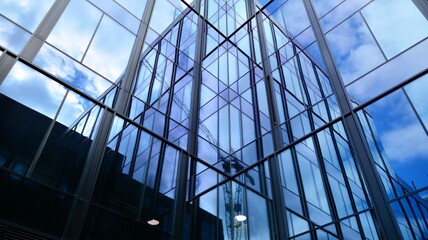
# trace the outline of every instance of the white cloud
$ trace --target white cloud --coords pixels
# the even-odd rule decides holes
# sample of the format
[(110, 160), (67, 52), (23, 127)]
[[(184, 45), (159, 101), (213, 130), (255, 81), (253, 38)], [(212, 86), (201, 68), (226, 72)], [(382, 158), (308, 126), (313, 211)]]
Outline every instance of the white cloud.
[(93, 97), (97, 98), (108, 89), (111, 85), (111, 83), (91, 71), (79, 63), (55, 50), (47, 45), (45, 45), (38, 54), (34, 62), (37, 65), (61, 79), (69, 83), (78, 89), (83, 91)]
[(421, 126), (417, 123), (411, 125), (398, 127), (388, 131), (384, 133), (380, 136), (383, 146), (388, 157), (391, 162), (394, 161), (403, 163), (408, 161), (427, 158), (425, 157), (428, 156), (428, 139), (423, 130)]
[(104, 17), (102, 21), (83, 61), (86, 65), (107, 78), (112, 81), (116, 81), (125, 70), (133, 45), (135, 39), (134, 35), (122, 27), (117, 23), (108, 17)]
[(17, 62), (11, 71), (0, 87), (0, 92), (5, 95), (43, 114), (52, 118), (54, 117), (61, 101), (62, 101), (66, 90), (63, 87), (32, 70), (21, 63)]
[[(0, 87), (0, 93), (1, 93), (30, 108), (42, 114), (51, 118), (54, 118), (64, 97), (67, 90), (63, 86), (52, 80), (42, 75), (19, 62), (18, 61)], [(64, 105), (57, 120), (67, 126), (76, 120), (84, 112), (84, 101), (75, 94), (70, 92), (67, 97)]]
[(16, 26), (9, 21), (0, 16), (0, 45), (1, 45), (17, 53), (19, 53), (31, 35)]
[(80, 61), (89, 44), (91, 38), (95, 31), (97, 25), (100, 20), (102, 13), (86, 1), (71, 1), (66, 10), (47, 39), (47, 41), (79, 61)]
[[(321, 24), (323, 28), (324, 32), (326, 32), (330, 30), (343, 20), (350, 16), (358, 10), (368, 2), (371, 0), (346, 0), (348, 1), (344, 1), (340, 4), (333, 10), (327, 15), (321, 19)], [(322, 1), (324, 5), (328, 1)]]
[(388, 57), (392, 57), (424, 38), (428, 35), (428, 21), (417, 9), (415, 5), (410, 1), (394, 0), (378, 0), (371, 3), (361, 11), (383, 50)]
[(358, 99), (362, 102), (371, 98), (410, 77), (416, 73), (426, 69), (426, 57), (428, 54), (428, 39), (419, 44), (400, 55), (363, 77), (356, 82), (350, 85), (347, 89), (350, 95)]
[(345, 83), (345, 85), (385, 61), (385, 60), (368, 29), (359, 15), (355, 15), (327, 34), (327, 39), (331, 48), (332, 52)]
[(45, 0), (41, 1), (33, 0), (2, 0), (0, 3), (0, 12), (12, 20), (26, 28), (31, 31), (34, 31), (49, 9), (52, 5), (54, 1), (52, 0)]

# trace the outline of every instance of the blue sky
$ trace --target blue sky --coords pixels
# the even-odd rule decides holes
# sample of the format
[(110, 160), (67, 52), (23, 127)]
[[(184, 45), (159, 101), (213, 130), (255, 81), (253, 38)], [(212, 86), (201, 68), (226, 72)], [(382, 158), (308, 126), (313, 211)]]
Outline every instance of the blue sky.
[[(397, 175), (402, 178), (411, 186), (413, 182), (417, 188), (428, 186), (428, 138), (422, 126), (411, 107), (410, 103), (405, 96), (404, 92), (401, 89), (393, 93), (369, 106), (367, 110), (371, 115), (379, 138), (389, 160), (391, 166)], [(420, 97), (426, 94), (428, 78), (425, 77), (413, 83), (409, 86), (419, 88), (419, 92), (414, 92), (408, 93), (413, 104), (420, 104)], [(422, 113), (427, 111), (428, 105), (422, 109), (417, 109)]]

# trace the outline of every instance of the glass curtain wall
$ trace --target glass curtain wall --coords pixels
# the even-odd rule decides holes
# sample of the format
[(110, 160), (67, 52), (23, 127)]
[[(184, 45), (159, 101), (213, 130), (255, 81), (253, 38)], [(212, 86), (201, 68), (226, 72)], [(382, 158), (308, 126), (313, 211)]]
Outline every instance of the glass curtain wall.
[[(133, 0), (65, 0), (12, 2), (0, 0), (0, 194), (0, 236), (15, 237), (19, 234), (50, 239), (70, 238), (95, 239), (383, 239), (385, 233), (368, 187), (361, 163), (371, 159), (358, 159), (354, 144), (356, 137), (365, 141), (385, 191), (385, 203), (393, 214), (401, 235), (396, 239), (423, 239), (428, 237), (428, 203), (421, 197), (426, 196), (427, 187), (421, 179), (415, 184), (402, 179), (396, 167), (405, 162), (413, 163), (413, 169), (426, 165), (428, 109), (423, 98), (427, 84), (427, 67), (423, 60), (428, 33), (427, 14), (411, 1), (331, 1), (275, 0), (271, 1), (217, 0), (186, 1), (182, 0), (137, 1)], [(342, 88), (353, 105), (350, 113), (341, 110), (337, 87), (339, 83), (331, 81), (331, 61), (337, 69)], [(327, 59), (312, 22), (314, 16), (333, 59)], [(362, 132), (349, 132), (345, 118), (355, 113)], [(308, 3), (315, 9), (315, 16), (308, 11)], [(411, 58), (413, 64), (402, 65)]]

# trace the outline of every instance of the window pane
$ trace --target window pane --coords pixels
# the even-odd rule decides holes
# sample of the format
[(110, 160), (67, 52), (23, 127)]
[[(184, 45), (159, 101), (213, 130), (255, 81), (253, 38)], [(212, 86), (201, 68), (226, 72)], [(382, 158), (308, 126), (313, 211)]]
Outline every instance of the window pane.
[(88, 51), (83, 62), (102, 75), (113, 81), (115, 81), (124, 70), (127, 64), (130, 53), (134, 42), (135, 36), (110, 18), (104, 16), (93, 40), (92, 41)]
[(55, 0), (45, 0), (41, 1), (35, 0), (25, 0), (27, 1), (19, 0), (12, 1), (8, 0), (2, 0), (0, 3), (0, 13), (10, 19), (14, 22), (20, 25), (30, 31), (33, 32), (46, 14), (51, 6)]
[(369, 30), (360, 15), (356, 14), (344, 22), (326, 35), (329, 44), (335, 60), (345, 83), (346, 84), (366, 73), (385, 61), (385, 60), (381, 52)]
[(428, 22), (425, 18), (412, 2), (413, 1), (393, 0), (377, 0), (365, 7), (362, 11), (364, 17), (385, 54), (390, 58), (394, 56), (421, 40), (428, 36)]
[(4, 18), (0, 15), (0, 45), (4, 46), (4, 47), (8, 48), (14, 52), (19, 53), (24, 46), (24, 45), (28, 40), (30, 38), (30, 34), (11, 22)]
[(66, 90), (60, 85), (28, 67), (18, 61), (15, 65), (0, 87), (0, 93), (5, 95), (14, 100), (38, 112), (51, 118), (54, 117), (65, 94)]
[(47, 41), (77, 60), (80, 61), (84, 54), (90, 42), (101, 16), (101, 12), (86, 1), (76, 0), (70, 2), (65, 11), (48, 38)]

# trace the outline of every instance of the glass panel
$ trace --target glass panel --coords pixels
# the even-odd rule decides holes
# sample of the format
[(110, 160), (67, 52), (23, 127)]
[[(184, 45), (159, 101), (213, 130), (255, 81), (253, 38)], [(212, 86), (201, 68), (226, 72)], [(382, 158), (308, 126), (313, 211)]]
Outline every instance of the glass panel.
[(375, 0), (364, 8), (361, 11), (370, 28), (382, 49), (388, 58), (391, 58), (414, 44), (428, 36), (428, 21), (411, 1), (393, 0)]
[[(371, 72), (361, 78), (357, 81), (347, 87), (347, 89), (350, 95), (358, 100), (360, 104), (374, 97), (409, 78), (420, 72), (425, 70), (427, 66), (423, 60), (428, 54), (428, 39), (426, 39), (413, 47), (391, 59), (391, 60), (380, 66), (374, 71)], [(410, 62), (413, 64), (408, 64)]]
[(54, 117), (64, 96), (66, 91), (64, 87), (32, 69), (25, 65), (19, 62), (17, 62), (9, 74), (0, 86), (0, 93), (50, 118)]
[(106, 92), (113, 84), (107, 80), (71, 58), (52, 47), (47, 44), (45, 44), (39, 52), (33, 62), (35, 64), (76, 88), (84, 92), (90, 96), (96, 99)]
[[(136, 17), (131, 14), (114, 0), (87, 0), (90, 2), (110, 17), (116, 21), (122, 26), (136, 35), (137, 34), (140, 23), (140, 22)], [(144, 8), (144, 4), (140, 5)]]
[(141, 19), (147, 0), (114, 0), (129, 11), (133, 14), (138, 18)]
[[(92, 139), (87, 136), (93, 135), (92, 130), (98, 125), (100, 108), (95, 106), (84, 118), (83, 114), (80, 121), (76, 123), (76, 127), (82, 120), (86, 129), (82, 129), (83, 134), (74, 130), (76, 128), (70, 128), (56, 121), (34, 171), (32, 177), (38, 180), (67, 192), (75, 192), (76, 190), (92, 144)], [(74, 113), (69, 111), (74, 107), (76, 96), (70, 93), (67, 97), (65, 105), (61, 110), (60, 115), (66, 115), (72, 118)]]
[(102, 13), (92, 5), (86, 1), (80, 0), (75, 0), (70, 2), (60, 19), (55, 26), (48, 38), (47, 41), (77, 60), (80, 61), (84, 55), (100, 20)]
[(24, 46), (26, 42), (27, 42), (31, 35), (27, 32), (11, 22), (4, 18), (5, 17), (0, 16), (0, 45), (4, 46), (4, 47), (8, 48), (14, 52), (19, 53)]
[(428, 93), (428, 75), (424, 75), (424, 76), (405, 86), (404, 88), (412, 103), (417, 113), (421, 119), (426, 129), (428, 128), (428, 106), (426, 103), (426, 93)]
[(263, 198), (249, 190), (247, 190), (248, 206), (248, 221), (249, 235), (250, 239), (267, 239), (265, 240), (271, 239), (270, 228), (271, 228), (269, 218), (270, 220), (268, 213), (267, 200)]
[[(384, 159), (386, 164), (389, 162), (393, 169), (397, 169), (397, 174), (408, 183), (414, 182), (418, 188), (426, 186), (426, 173), (423, 171), (418, 171), (418, 169), (423, 169), (428, 167), (428, 146), (428, 138), (423, 128), (417, 118), (401, 89), (376, 102), (368, 107), (366, 117), (373, 120), (373, 124), (372, 129), (376, 129), (373, 133), (377, 140), (378, 150)], [(425, 95), (425, 91), (419, 93)], [(390, 173), (394, 177), (394, 173)], [(406, 150), (411, 148), (411, 151)]]
[(20, 1), (2, 0), (0, 3), (0, 13), (2, 14), (14, 22), (20, 25), (30, 31), (33, 32), (41, 21), (52, 5), (55, 0), (46, 0), (42, 1), (32, 0)]
[(111, 80), (115, 81), (124, 70), (127, 64), (130, 53), (134, 42), (135, 36), (110, 18), (104, 16), (94, 37), (91, 42), (90, 46), (83, 62), (96, 71)]
[(331, 31), (326, 35), (331, 51), (342, 76), (343, 80), (346, 84), (366, 73), (385, 61), (383, 55), (361, 16), (356, 14)]

